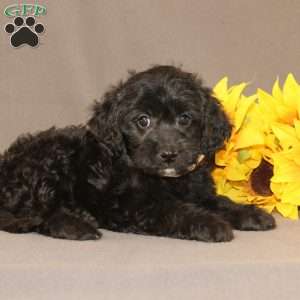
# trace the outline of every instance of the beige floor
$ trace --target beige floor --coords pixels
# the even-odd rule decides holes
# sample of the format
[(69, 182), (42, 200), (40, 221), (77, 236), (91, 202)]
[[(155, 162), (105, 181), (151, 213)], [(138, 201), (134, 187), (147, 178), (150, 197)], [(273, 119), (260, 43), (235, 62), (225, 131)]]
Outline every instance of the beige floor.
[(198, 242), (116, 233), (103, 230), (103, 239), (98, 241), (82, 242), (58, 240), (34, 234), (16, 235), (0, 232), (0, 299), (6, 300), (101, 299), (105, 300), (116, 299), (136, 300), (151, 299), (211, 299), (216, 300), (220, 299), (293, 300), (297, 299), (300, 280), (300, 223), (278, 218), (278, 228), (270, 232), (235, 232), (235, 240), (229, 243), (209, 244)]

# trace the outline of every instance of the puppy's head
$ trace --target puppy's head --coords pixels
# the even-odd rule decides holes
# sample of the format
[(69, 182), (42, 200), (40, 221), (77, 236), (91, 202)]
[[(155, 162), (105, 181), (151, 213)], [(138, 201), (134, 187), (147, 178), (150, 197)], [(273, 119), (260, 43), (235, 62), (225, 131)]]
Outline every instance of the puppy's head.
[(94, 104), (93, 115), (89, 122), (90, 129), (104, 142), (120, 155), (126, 155), (131, 166), (142, 170), (146, 173), (167, 177), (177, 177), (188, 173), (201, 166), (202, 161), (223, 146), (225, 139), (230, 136), (231, 127), (218, 101), (211, 96), (211, 91), (203, 86), (200, 80), (193, 74), (185, 72), (172, 66), (156, 66), (144, 72), (133, 74), (125, 83), (121, 83), (106, 93), (102, 102)]

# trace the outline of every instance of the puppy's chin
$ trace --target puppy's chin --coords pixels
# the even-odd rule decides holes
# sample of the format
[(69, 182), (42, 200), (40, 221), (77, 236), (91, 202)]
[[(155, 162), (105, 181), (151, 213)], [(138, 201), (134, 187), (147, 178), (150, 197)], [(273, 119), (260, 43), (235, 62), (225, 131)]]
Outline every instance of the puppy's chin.
[(205, 156), (203, 154), (199, 154), (196, 161), (194, 164), (190, 165), (186, 168), (183, 170), (177, 170), (174, 168), (169, 168), (163, 169), (159, 171), (159, 175), (162, 177), (170, 177), (175, 178), (180, 177), (189, 173), (193, 171), (198, 167), (199, 167)]
[(173, 168), (166, 168), (168, 169), (164, 169), (159, 171), (159, 175), (162, 177), (179, 177), (183, 175), (184, 174), (182, 174), (175, 169)]

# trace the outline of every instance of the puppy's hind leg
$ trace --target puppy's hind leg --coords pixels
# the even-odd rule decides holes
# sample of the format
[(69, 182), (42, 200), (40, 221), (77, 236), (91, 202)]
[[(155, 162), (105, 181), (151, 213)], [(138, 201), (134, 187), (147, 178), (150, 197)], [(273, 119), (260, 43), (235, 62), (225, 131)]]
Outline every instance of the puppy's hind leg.
[(52, 237), (57, 238), (73, 240), (96, 240), (101, 238), (102, 234), (97, 229), (94, 223), (80, 217), (72, 212), (66, 211), (62, 209), (62, 210), (56, 212), (49, 217), (46, 222), (39, 227), (38, 232)]
[(259, 208), (253, 205), (244, 205), (235, 203), (230, 199), (224, 196), (216, 196), (203, 202), (203, 205), (208, 209), (212, 210), (213, 212), (222, 216), (224, 220), (228, 221), (234, 228), (238, 230), (253, 231), (261, 231), (270, 230), (276, 227), (276, 223), (274, 217), (270, 214)]

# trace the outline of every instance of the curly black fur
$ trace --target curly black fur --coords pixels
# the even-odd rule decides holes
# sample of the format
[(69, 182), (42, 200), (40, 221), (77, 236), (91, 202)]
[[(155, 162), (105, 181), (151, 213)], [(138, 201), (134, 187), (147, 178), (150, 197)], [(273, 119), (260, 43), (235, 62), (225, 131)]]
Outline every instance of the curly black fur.
[[(243, 230), (267, 230), (275, 227), (275, 222), (272, 216), (253, 206), (244, 206), (233, 203), (230, 199), (216, 195), (214, 186), (210, 173), (215, 152), (223, 146), (224, 142), (230, 135), (231, 127), (217, 100), (213, 98), (209, 89), (204, 87), (196, 75), (181, 70), (171, 66), (156, 66), (146, 71), (132, 75), (125, 83), (120, 83), (105, 94), (103, 100), (94, 104), (92, 117), (86, 126), (75, 126), (62, 129), (52, 128), (34, 135), (26, 135), (19, 138), (0, 158), (0, 229), (16, 233), (33, 231), (59, 238), (82, 240), (100, 238), (98, 227), (117, 231), (138, 233), (214, 242), (228, 241), (233, 238), (232, 228)], [(204, 160), (197, 162), (199, 155), (205, 156)]]

